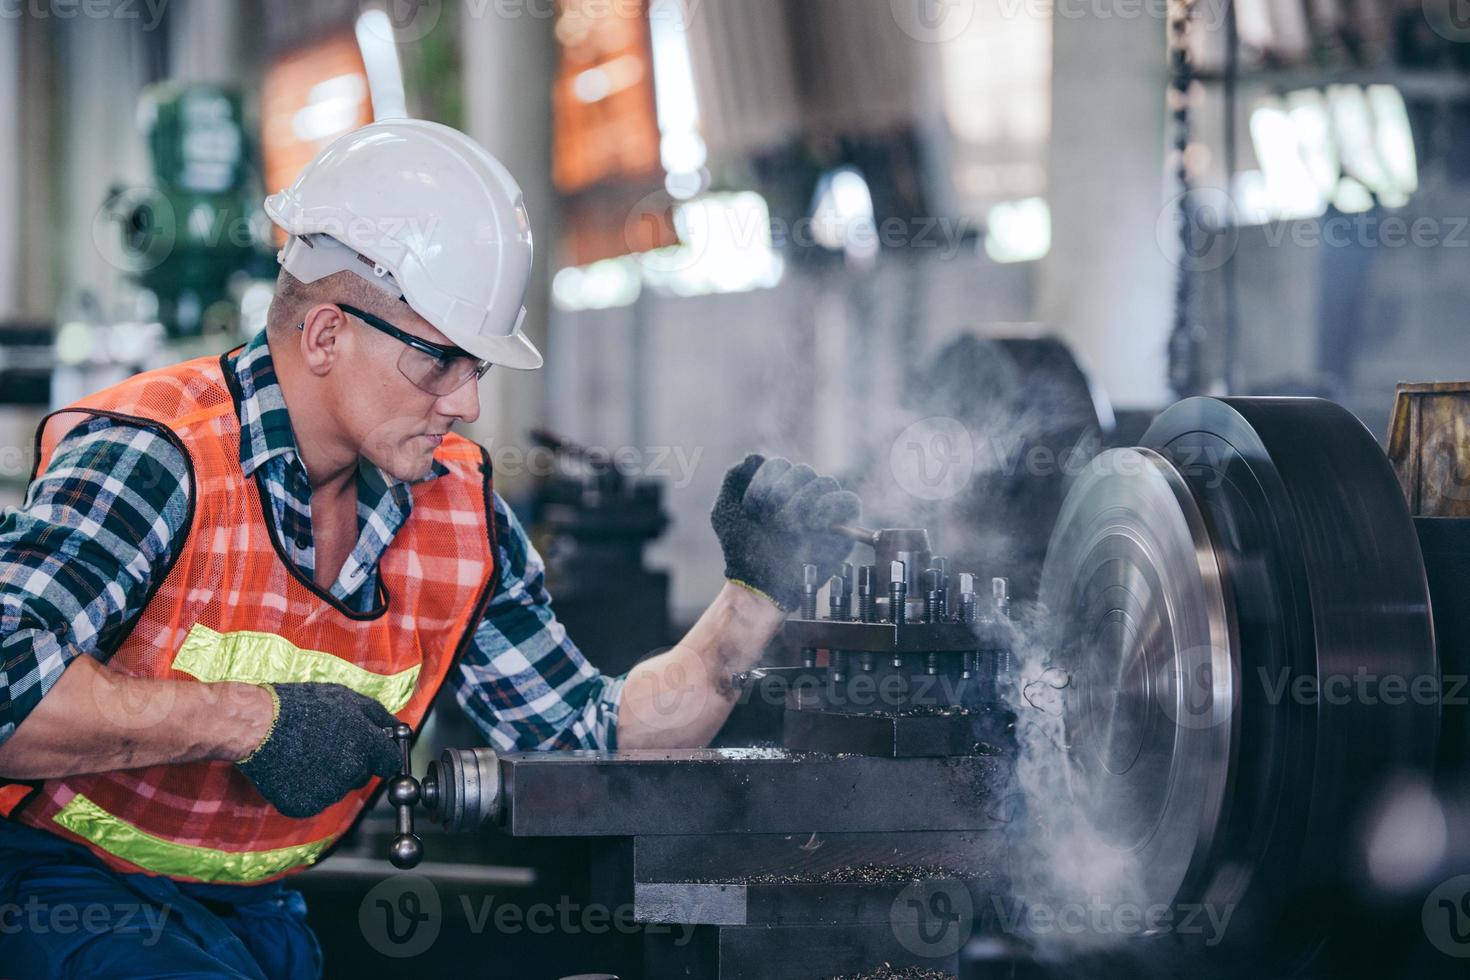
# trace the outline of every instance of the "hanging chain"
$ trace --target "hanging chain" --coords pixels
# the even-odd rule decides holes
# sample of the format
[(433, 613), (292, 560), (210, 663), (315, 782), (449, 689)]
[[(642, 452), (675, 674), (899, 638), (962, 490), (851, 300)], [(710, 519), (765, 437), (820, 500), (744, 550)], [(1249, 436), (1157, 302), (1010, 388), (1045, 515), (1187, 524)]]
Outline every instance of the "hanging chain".
[(1204, 387), (1200, 349), (1202, 330), (1194, 318), (1196, 283), (1191, 261), (1196, 244), (1190, 237), (1197, 218), (1191, 176), (1186, 160), (1186, 152), (1191, 140), (1190, 91), (1194, 81), (1194, 68), (1189, 43), (1191, 22), (1197, 0), (1171, 0), (1168, 9), (1168, 50), (1171, 75), (1169, 102), (1172, 111), (1174, 160), (1176, 165), (1179, 240), (1173, 327), (1169, 342), (1169, 384), (1177, 396), (1184, 397), (1199, 393)]

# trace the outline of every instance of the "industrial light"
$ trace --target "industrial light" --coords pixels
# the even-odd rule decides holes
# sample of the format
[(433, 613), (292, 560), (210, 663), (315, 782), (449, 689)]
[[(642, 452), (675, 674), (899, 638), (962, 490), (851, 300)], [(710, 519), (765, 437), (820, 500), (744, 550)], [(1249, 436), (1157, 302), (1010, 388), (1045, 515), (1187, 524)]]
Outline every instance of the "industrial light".
[(1283, 99), (1265, 99), (1251, 112), (1250, 131), (1260, 170), (1236, 175), (1237, 209), (1243, 223), (1310, 218), (1322, 215), (1329, 205), (1344, 213), (1362, 213), (1377, 204), (1390, 208), (1403, 206), (1418, 188), (1417, 162), (1410, 122), (1401, 92), (1393, 85), (1356, 86), (1346, 84), (1292, 92)]
[(688, 187), (691, 177), (697, 177), (699, 191), (706, 187), (704, 169), (708, 159), (708, 151), (700, 131), (700, 113), (687, 31), (684, 26), (684, 11), (681, 0), (653, 0), (648, 13), (650, 28), (657, 121), (662, 136), (660, 148), (662, 165), (669, 175), (682, 177), (673, 181), (671, 189)]
[(1418, 188), (1418, 166), (1411, 126), (1406, 105), (1401, 92), (1393, 84), (1368, 85), (1366, 92), (1374, 123), (1375, 144), (1383, 167), (1386, 180), (1379, 192), (1384, 204), (1391, 207), (1402, 206)]
[(1049, 206), (1043, 198), (1035, 197), (995, 205), (988, 211), (987, 230), (984, 241), (987, 255), (998, 263), (1010, 263), (1040, 260), (1049, 253), (1051, 242), (1051, 232)]
[(1266, 185), (1271, 217), (1275, 219), (1288, 220), (1318, 216), (1325, 212), (1327, 199), (1301, 153), (1301, 142), (1296, 125), (1275, 99), (1259, 106), (1251, 115), (1250, 130), (1254, 147)]
[(876, 256), (879, 244), (876, 231), (874, 205), (868, 183), (857, 169), (843, 166), (823, 176), (819, 182), (812, 213), (812, 237), (816, 244), (833, 251), (841, 252), (853, 259), (870, 260)]
[(343, 74), (316, 84), (309, 90), (306, 105), (295, 113), (292, 119), (292, 132), (296, 139), (307, 142), (324, 140), (348, 131), (358, 124), (361, 106), (368, 90), (364, 76), (356, 74)]
[(777, 286), (784, 275), (784, 263), (774, 249), (767, 201), (755, 191), (729, 194), (709, 194), (676, 206), (674, 220), (681, 244), (630, 256), (610, 259), (584, 266), (562, 268), (553, 279), (552, 294), (556, 308), (569, 311), (614, 308), (633, 304), (645, 286), (682, 297), (744, 292)]

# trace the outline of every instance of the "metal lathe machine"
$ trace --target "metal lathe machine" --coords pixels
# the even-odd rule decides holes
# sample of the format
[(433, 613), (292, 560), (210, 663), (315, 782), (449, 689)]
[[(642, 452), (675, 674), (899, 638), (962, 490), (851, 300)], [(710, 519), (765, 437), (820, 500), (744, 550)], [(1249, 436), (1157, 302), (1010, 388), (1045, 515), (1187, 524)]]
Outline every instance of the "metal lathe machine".
[(1453, 895), (1445, 918), (1430, 893), (1470, 867), (1463, 679), (1470, 605), (1460, 594), (1470, 553), (1470, 519), (1452, 515), (1470, 493), (1453, 480), (1461, 442), (1433, 438), (1453, 390), (1404, 389), (1389, 457), (1345, 408), (1316, 399), (1188, 399), (1161, 414), (1136, 446), (1102, 452), (1075, 482), (1050, 538), (1038, 608), (1012, 609), (1006, 584), (947, 566), (924, 531), (847, 529), (862, 543), (853, 565), (826, 583), (809, 576), (802, 609), (784, 628), (790, 658), (737, 679), (743, 699), (731, 724), (746, 746), (678, 752), (500, 754), (484, 748), (446, 751), (421, 782), (403, 774), (388, 789), (400, 813), (394, 863), (411, 867), (423, 850), (411, 831), (414, 806), (453, 831), (599, 839), (596, 878), (610, 903), (630, 902), (639, 922), (693, 925), (694, 941), (678, 945), (651, 931), (644, 941), (642, 977), (726, 978), (1121, 976), (1451, 976), (1462, 963), (1443, 952), (1459, 921)]

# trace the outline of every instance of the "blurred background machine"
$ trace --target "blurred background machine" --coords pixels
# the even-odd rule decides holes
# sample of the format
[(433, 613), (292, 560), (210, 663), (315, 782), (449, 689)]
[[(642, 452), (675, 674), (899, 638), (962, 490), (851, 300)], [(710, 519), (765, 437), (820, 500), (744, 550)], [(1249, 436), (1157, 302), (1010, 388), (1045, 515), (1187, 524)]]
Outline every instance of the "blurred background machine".
[[(982, 576), (1006, 576), (1014, 599), (1035, 601), (1049, 536), (1069, 487), (1103, 447), (1137, 435), (1153, 413), (1115, 413), (1109, 400), (1078, 361), (1075, 351), (1062, 339), (1035, 326), (1025, 330), (1010, 326), (964, 332), (938, 350), (909, 384), (906, 409), (922, 419), (897, 438), (887, 472), (854, 474), (852, 483), (876, 489), (880, 509), (889, 500), (900, 500), (909, 512), (899, 516), (931, 528), (949, 547), (956, 566), (975, 570)], [(949, 493), (954, 476), (935, 466), (948, 458), (962, 466), (968, 456), (966, 478)], [(922, 489), (932, 473), (932, 501), (915, 501), (911, 493), (893, 494), (893, 485)]]
[[(239, 278), (274, 279), (276, 269), (257, 203), (260, 185), (258, 167), (239, 92), (220, 86), (165, 81), (144, 91), (138, 105), (138, 123), (149, 150), (153, 180), (144, 186), (113, 186), (99, 214), (98, 242), (151, 298), (152, 310), (170, 338), (187, 338), (209, 333), (235, 335), (239, 317)], [(117, 240), (106, 240), (108, 221), (115, 223)]]
[(674, 642), (669, 617), (669, 575), (645, 566), (645, 546), (661, 537), (670, 522), (663, 505), (664, 487), (658, 480), (627, 475), (610, 452), (591, 450), (542, 429), (531, 433), (534, 444), (555, 454), (555, 467), (541, 478), (534, 501), (533, 541), (546, 562), (547, 587), (554, 599), (557, 616), (594, 666), (611, 675), (623, 674), (647, 655)]

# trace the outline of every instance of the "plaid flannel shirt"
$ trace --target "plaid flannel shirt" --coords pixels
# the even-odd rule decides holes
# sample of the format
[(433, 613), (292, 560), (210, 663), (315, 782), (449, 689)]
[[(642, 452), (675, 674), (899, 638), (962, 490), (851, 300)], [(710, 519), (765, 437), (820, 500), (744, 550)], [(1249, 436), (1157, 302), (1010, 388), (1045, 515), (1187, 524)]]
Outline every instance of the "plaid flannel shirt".
[[(101, 417), (80, 424), (60, 442), (45, 472), (32, 483), (23, 506), (6, 511), (0, 523), (0, 744), (7, 740), (76, 656), (87, 654), (103, 660), (114, 639), (140, 614), (154, 578), (167, 568), (184, 528), (190, 490), (185, 463), (173, 444), (145, 429)], [(448, 678), (459, 705), (497, 749), (614, 748), (623, 678), (604, 677), (591, 666), (556, 621), (544, 583), (544, 565), (512, 511), (497, 493), (493, 501), (500, 584), (464, 656)], [(314, 577), (315, 555), (310, 518), (311, 490), (263, 332), (232, 360), (240, 388), (241, 461), (245, 474), (264, 472), (268, 511), (291, 562), (308, 578)], [(358, 478), (358, 539), (330, 592), (353, 609), (369, 609), (378, 587), (378, 562), (411, 513), (413, 488), (363, 461)], [(444, 471), (436, 465), (424, 480), (436, 479)]]

